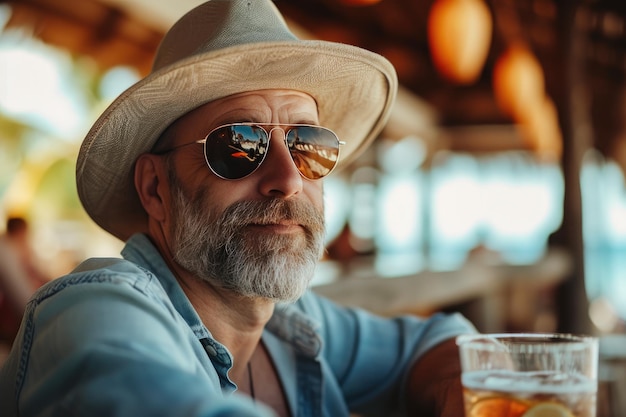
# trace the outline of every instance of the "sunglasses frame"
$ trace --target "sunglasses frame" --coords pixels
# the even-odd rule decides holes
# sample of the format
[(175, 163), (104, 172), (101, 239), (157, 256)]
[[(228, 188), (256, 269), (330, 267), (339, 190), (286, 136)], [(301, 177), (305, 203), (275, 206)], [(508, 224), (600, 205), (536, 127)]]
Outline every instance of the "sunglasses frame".
[[(304, 178), (313, 181), (321, 179), (330, 174), (336, 167), (340, 158), (340, 148), (347, 143), (340, 140), (335, 132), (328, 128), (322, 126), (309, 124), (292, 124), (268, 123), (236, 122), (238, 123), (229, 123), (218, 126), (213, 129), (202, 139), (173, 147), (171, 149), (158, 153), (163, 154), (194, 144), (202, 144), (205, 162), (213, 174), (222, 179), (231, 181), (243, 179), (253, 174), (263, 163), (266, 157), (269, 152), (272, 132), (277, 129), (282, 130), (284, 137), (284, 142), (288, 149), (293, 163), (300, 174)], [(212, 134), (220, 129), (238, 126), (246, 126), (259, 128), (264, 131), (267, 136), (267, 150), (261, 155), (261, 159), (257, 166), (249, 173), (243, 176), (236, 178), (229, 178), (217, 173), (210, 163), (207, 154), (207, 140)], [(334, 165), (327, 173), (316, 178), (309, 178), (299, 169), (292, 155), (292, 149), (289, 145), (287, 138), (290, 131), (300, 127), (308, 127), (325, 130), (333, 135), (337, 142), (337, 158)], [(272, 127), (269, 130), (265, 127)]]

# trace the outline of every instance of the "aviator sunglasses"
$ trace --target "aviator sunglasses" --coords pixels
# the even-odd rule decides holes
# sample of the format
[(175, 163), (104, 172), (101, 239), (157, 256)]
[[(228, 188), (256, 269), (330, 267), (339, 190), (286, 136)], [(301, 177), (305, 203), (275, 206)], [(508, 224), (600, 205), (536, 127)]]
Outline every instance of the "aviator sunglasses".
[(250, 175), (261, 165), (267, 154), (272, 131), (276, 129), (283, 130), (285, 137), (285, 142), (295, 165), (302, 176), (308, 179), (314, 180), (322, 178), (330, 173), (335, 167), (339, 158), (339, 147), (346, 143), (339, 140), (336, 134), (328, 128), (314, 125), (302, 124), (294, 124), (290, 125), (263, 123), (232, 123), (220, 126), (214, 129), (203, 139), (174, 147), (162, 153), (166, 153), (193, 144), (203, 144), (205, 160), (211, 171), (221, 178), (231, 180), (241, 179)]

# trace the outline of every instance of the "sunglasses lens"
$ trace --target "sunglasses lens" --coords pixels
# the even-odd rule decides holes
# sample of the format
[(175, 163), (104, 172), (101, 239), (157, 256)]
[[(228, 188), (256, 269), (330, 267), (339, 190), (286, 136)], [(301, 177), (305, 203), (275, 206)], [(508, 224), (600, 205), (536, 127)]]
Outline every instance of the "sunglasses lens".
[(252, 173), (261, 163), (267, 150), (268, 138), (263, 128), (246, 125), (227, 125), (218, 128), (209, 134), (205, 143), (205, 157), (209, 166), (215, 174), (226, 179), (240, 179)]
[(287, 142), (294, 162), (303, 176), (309, 179), (319, 179), (329, 174), (338, 162), (339, 152), (339, 141), (336, 135), (329, 129), (317, 126), (297, 126), (288, 131), (287, 138)]

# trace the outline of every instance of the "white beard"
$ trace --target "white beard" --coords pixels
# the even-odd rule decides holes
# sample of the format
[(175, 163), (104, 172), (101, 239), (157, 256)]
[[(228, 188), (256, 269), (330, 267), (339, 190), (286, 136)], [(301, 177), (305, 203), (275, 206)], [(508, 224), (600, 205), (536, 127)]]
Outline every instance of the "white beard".
[[(305, 292), (314, 273), (315, 267), (322, 254), (325, 229), (323, 212), (306, 203), (279, 199), (239, 202), (230, 206), (219, 216), (209, 209), (210, 199), (205, 191), (200, 192), (192, 198), (187, 197), (177, 181), (172, 181), (174, 219), (170, 232), (173, 237), (172, 250), (175, 261), (200, 279), (217, 286), (231, 290), (243, 296), (268, 298), (277, 301), (294, 302)], [(259, 225), (276, 223), (283, 220), (291, 220), (303, 226), (302, 234), (280, 234), (258, 233), (258, 228), (251, 230), (247, 225), (254, 224)]]

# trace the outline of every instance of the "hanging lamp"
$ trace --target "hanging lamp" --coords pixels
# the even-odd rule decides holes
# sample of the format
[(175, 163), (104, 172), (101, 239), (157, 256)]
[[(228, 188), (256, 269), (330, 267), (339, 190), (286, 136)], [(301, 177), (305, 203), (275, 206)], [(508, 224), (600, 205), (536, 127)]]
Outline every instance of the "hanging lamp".
[(491, 43), (493, 25), (491, 12), (488, 6), (481, 0), (435, 0), (429, 12), (427, 30), (431, 58), (436, 69), (441, 76), (449, 81), (459, 84), (470, 84), (475, 82), (481, 74)]
[(545, 98), (545, 90), (543, 69), (533, 53), (522, 42), (513, 42), (496, 61), (493, 70), (492, 78), (494, 94), (499, 108), (507, 115), (518, 121), (523, 120), (525, 113), (529, 112), (533, 106), (542, 106)]

